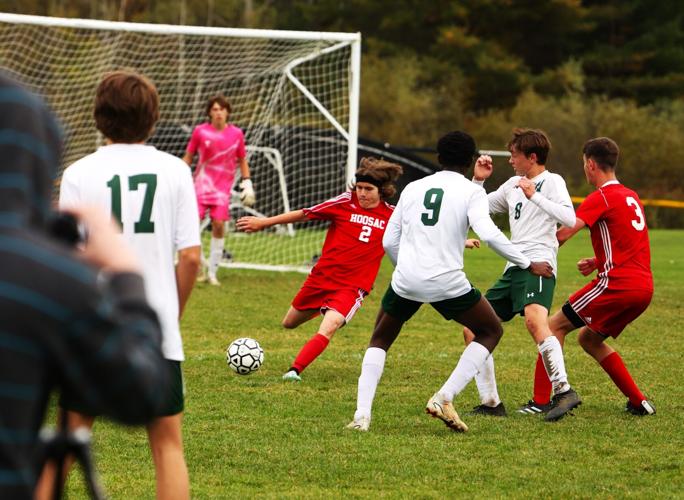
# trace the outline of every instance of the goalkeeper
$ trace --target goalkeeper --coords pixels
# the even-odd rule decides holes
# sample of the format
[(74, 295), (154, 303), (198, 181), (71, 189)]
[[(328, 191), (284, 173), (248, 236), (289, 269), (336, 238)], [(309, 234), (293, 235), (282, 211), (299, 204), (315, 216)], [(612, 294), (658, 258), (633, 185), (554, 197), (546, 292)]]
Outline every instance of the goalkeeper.
[[(240, 197), (244, 206), (251, 207), (255, 202), (255, 195), (250, 175), (250, 171), (246, 156), (244, 134), (240, 128), (228, 122), (231, 110), (231, 105), (224, 95), (220, 94), (209, 98), (205, 110), (210, 122), (196, 126), (192, 133), (183, 159), (190, 167), (197, 152), (199, 157), (194, 173), (194, 182), (200, 220), (204, 217), (208, 210), (211, 220), (212, 230), (208, 266), (208, 282), (216, 286), (220, 285), (216, 276), (219, 263), (223, 255), (224, 245), (224, 224), (230, 217), (229, 209), (232, 189), (238, 164), (240, 169), (241, 180), (240, 184), (241, 192)], [(204, 273), (200, 279), (204, 279)]]
[(283, 327), (292, 329), (321, 314), (323, 318), (317, 332), (301, 349), (290, 368), (283, 376), (284, 380), (301, 381), (300, 373), (325, 350), (336, 331), (350, 321), (373, 286), (384, 252), (382, 241), (387, 224), (394, 207), (385, 201), (396, 193), (394, 183), (402, 172), (400, 165), (373, 158), (364, 158), (360, 163), (352, 189), (315, 206), (270, 217), (241, 217), (237, 223), (238, 229), (247, 232), (255, 232), (277, 224), (285, 224), (310, 220), (326, 220), (331, 222), (326, 237), (321, 256), (299, 291), (282, 321)]

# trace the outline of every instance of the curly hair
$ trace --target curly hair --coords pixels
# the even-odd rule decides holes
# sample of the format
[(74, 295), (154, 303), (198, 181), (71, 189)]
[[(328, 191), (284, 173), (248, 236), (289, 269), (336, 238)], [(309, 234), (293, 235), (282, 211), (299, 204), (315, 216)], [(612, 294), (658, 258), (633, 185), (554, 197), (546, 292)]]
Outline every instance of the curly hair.
[(437, 145), (438, 161), (442, 167), (454, 167), (459, 169), (468, 168), (472, 163), (477, 150), (476, 144), (473, 138), (468, 134), (462, 131), (454, 131), (446, 134), (439, 139)]
[[(403, 172), (402, 167), (397, 164), (373, 157), (365, 157), (361, 159), (356, 175), (361, 176), (367, 176), (377, 181), (380, 196), (382, 200), (386, 200), (392, 197), (396, 192), (396, 188), (394, 184), (399, 177)], [(351, 186), (352, 191), (356, 186), (355, 181)]]

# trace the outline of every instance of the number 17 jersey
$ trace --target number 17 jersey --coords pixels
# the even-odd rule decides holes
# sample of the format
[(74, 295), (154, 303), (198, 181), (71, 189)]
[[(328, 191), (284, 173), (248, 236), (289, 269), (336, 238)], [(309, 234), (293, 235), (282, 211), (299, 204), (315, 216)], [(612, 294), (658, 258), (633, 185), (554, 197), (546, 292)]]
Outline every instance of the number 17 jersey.
[(395, 207), (383, 201), (377, 206), (371, 209), (365, 209), (360, 205), (355, 192), (345, 192), (335, 198), (303, 210), (308, 219), (331, 221), (324, 244), (321, 256), (311, 272), (311, 277), (321, 279), (332, 289), (340, 286), (358, 288), (370, 292), (378, 272), (384, 252), (382, 241), (388, 221)]

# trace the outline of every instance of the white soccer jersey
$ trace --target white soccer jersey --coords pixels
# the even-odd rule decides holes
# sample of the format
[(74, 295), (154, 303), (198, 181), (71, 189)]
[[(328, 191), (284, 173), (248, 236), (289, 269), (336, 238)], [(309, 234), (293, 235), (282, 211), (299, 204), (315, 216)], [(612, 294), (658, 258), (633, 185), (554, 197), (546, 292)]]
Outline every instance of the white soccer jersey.
[(130, 144), (115, 144), (102, 147), (68, 167), (62, 177), (59, 204), (61, 208), (83, 203), (100, 205), (122, 223), (123, 236), (134, 250), (142, 265), (147, 298), (159, 317), (163, 333), (162, 350), (165, 358), (180, 361), (184, 359), (179, 324), (179, 308), (174, 259), (177, 250), (200, 245), (199, 217), (190, 170), (182, 160), (148, 145)]
[[(565, 182), (561, 176), (545, 170), (530, 181), (535, 183), (537, 192), (528, 200), (523, 191), (517, 185), (521, 176), (512, 176), (495, 191), (488, 194), (490, 213), (508, 213), (511, 232), (511, 241), (532, 261), (549, 262), (556, 275), (558, 246), (556, 234), (558, 224), (570, 227), (575, 226), (575, 212)], [(507, 262), (505, 270), (515, 264)]]
[(391, 282), (393, 290), (402, 297), (421, 302), (434, 302), (464, 295), (472, 288), (463, 270), (463, 253), (469, 225), (486, 242), (498, 253), (523, 268), (530, 266), (530, 261), (507, 240), (490, 218), (486, 194), (483, 188), (466, 179), (459, 172), (441, 171), (407, 185), (388, 223), (383, 242), (387, 254), (396, 265)]

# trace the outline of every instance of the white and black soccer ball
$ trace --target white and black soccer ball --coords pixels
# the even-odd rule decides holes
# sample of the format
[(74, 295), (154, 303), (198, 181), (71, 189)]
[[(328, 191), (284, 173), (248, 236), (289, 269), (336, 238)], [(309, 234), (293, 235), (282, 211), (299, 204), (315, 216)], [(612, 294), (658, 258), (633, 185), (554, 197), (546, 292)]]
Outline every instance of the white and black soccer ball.
[(264, 352), (258, 341), (251, 338), (238, 338), (229, 345), (226, 351), (226, 359), (229, 367), (237, 373), (243, 375), (249, 374), (259, 369), (263, 362), (264, 358)]

